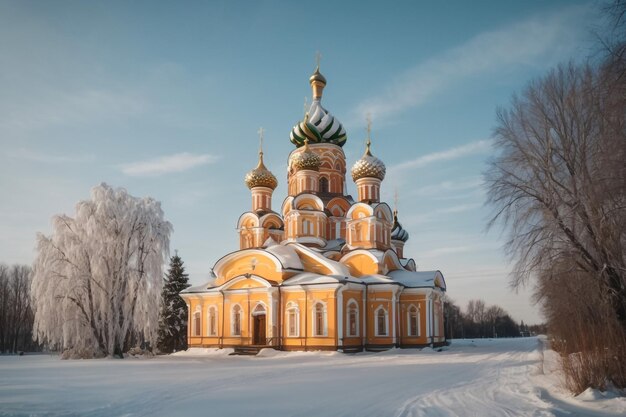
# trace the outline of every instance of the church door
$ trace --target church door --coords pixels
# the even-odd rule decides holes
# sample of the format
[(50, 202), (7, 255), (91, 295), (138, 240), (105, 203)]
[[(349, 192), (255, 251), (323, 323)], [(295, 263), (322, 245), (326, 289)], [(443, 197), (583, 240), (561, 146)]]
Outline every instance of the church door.
[(266, 315), (264, 314), (254, 315), (254, 332), (253, 345), (266, 345)]

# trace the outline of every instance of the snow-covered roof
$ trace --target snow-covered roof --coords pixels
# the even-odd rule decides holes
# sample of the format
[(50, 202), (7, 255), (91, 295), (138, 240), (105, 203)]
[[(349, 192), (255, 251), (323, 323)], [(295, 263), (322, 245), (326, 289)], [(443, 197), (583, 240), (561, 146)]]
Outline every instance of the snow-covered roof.
[(268, 247), (264, 249), (278, 258), (285, 269), (295, 269), (302, 270), (303, 266), (298, 255), (295, 250), (291, 247), (283, 245), (277, 244)]
[(367, 284), (397, 284), (394, 280), (387, 276), (379, 274), (372, 274), (370, 275), (365, 275), (360, 278), (361, 282)]
[(435, 279), (439, 278), (441, 286), (445, 291), (445, 282), (440, 271), (417, 271), (393, 270), (387, 274), (395, 281), (400, 283), (406, 287), (418, 288), (425, 287), (435, 288)]
[(187, 293), (194, 293), (205, 292), (207, 289), (216, 287), (215, 286), (215, 278), (211, 278), (209, 281), (204, 283), (200, 285), (194, 286), (189, 287), (184, 290), (180, 292), (180, 294)]
[(345, 277), (332, 275), (323, 275), (311, 272), (303, 272), (292, 277), (284, 281), (283, 286), (302, 285), (320, 284), (345, 282), (346, 281)]
[(286, 247), (294, 248), (292, 250), (299, 252), (305, 256), (311, 257), (317, 260), (321, 264), (328, 268), (331, 272), (330, 276), (331, 275), (343, 276), (344, 277), (350, 276), (350, 272), (348, 267), (340, 262), (334, 261), (315, 251), (299, 243), (291, 242), (286, 245)]

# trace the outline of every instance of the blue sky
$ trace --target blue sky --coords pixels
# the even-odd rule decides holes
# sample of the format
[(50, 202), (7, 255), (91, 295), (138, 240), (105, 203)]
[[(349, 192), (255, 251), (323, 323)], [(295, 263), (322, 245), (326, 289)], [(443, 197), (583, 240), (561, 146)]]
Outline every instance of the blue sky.
[[(349, 140), (344, 148), (350, 166), (364, 151), (365, 115), (371, 112), (373, 152), (386, 163), (389, 173), (383, 184), (383, 199), (393, 203), (394, 190), (398, 189), (400, 220), (411, 235), (404, 252), (415, 259), (420, 269), (440, 269), (448, 281), (449, 295), (462, 306), (475, 297), (503, 307), (518, 320), (540, 322), (537, 309), (530, 304), (528, 289), (516, 294), (509, 289), (507, 277), (510, 266), (501, 248), (504, 241), (499, 231), (484, 232), (488, 216), (481, 176), (492, 153), (491, 140), (497, 106), (506, 106), (512, 94), (559, 62), (587, 57), (593, 44), (592, 28), (599, 23), (597, 1), (452, 2), (234, 2), (61, 2), (0, 1), (0, 263), (32, 263), (36, 231), (50, 233), (50, 216), (59, 213), (72, 214), (76, 201), (88, 198), (90, 188), (101, 182), (128, 189), (132, 195), (153, 197), (161, 201), (167, 218), (174, 226), (171, 248), (179, 251), (195, 284), (201, 282), (216, 259), (237, 248), (236, 219), (250, 207), (249, 192), (243, 183), (243, 175), (256, 164), (259, 126), (266, 130), (265, 162), (280, 180), (272, 203), (278, 208), (285, 196), (286, 158), (292, 147), (288, 131), (302, 117), (304, 97), (310, 98), (308, 79), (314, 68), (316, 50), (322, 53), (321, 69), (328, 81), (322, 103), (345, 125)], [(354, 184), (349, 178), (349, 190), (356, 196)]]

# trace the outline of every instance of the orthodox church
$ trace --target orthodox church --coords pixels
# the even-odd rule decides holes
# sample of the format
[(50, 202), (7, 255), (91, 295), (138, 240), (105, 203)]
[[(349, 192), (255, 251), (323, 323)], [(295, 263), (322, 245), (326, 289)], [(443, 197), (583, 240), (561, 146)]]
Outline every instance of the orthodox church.
[(293, 127), (289, 137), (295, 148), (289, 155), (287, 176), (288, 194), (278, 212), (272, 208), (273, 192), (278, 184), (277, 177), (264, 165), (262, 148), (259, 153), (258, 165), (245, 176), (245, 182), (251, 193), (253, 209), (242, 214), (237, 221), (240, 249), (224, 256), (213, 266), (211, 280), (203, 285), (186, 289), (181, 294), (189, 310), (188, 343), (190, 347), (229, 347), (255, 349), (267, 347), (284, 350), (338, 350), (346, 352), (387, 349), (393, 347), (417, 347), (444, 344), (443, 300), (446, 284), (441, 271), (417, 271), (414, 259), (405, 257), (404, 246), (410, 236), (398, 220), (398, 213), (380, 200), (380, 191), (386, 172), (385, 164), (372, 153), (369, 127), (365, 153), (353, 165), (350, 172), (358, 191), (356, 200), (346, 193), (346, 158), (342, 148), (348, 136), (340, 121), (322, 106), (322, 93), (327, 83), (318, 66), (310, 80), (313, 100), (303, 120)]

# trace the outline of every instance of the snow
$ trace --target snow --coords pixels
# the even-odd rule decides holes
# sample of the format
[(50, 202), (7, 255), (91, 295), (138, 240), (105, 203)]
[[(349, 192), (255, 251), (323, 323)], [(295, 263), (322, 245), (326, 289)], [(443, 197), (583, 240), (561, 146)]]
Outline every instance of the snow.
[(289, 269), (293, 269), (302, 270), (303, 266), (295, 250), (291, 247), (279, 244), (275, 244), (277, 245), (270, 246), (265, 249), (268, 252), (276, 256), (280, 261), (284, 268)]
[(239, 416), (254, 415), (293, 416), (540, 416), (623, 416), (626, 412), (626, 399), (593, 393), (575, 397), (561, 388), (555, 367), (556, 353), (542, 349), (541, 340), (536, 338), (455, 340), (450, 348), (440, 352), (436, 349), (394, 349), (379, 353), (344, 354), (336, 352), (282, 352), (263, 350), (258, 357), (229, 356), (230, 350), (198, 349), (155, 358), (135, 359), (62, 360), (49, 355), (0, 356), (0, 416), (40, 415), (53, 416), (89, 415), (94, 416), (148, 416), (199, 415)]
[(416, 271), (394, 270), (387, 273), (393, 280), (402, 284), (407, 287), (433, 287), (436, 278), (444, 279), (440, 271)]

